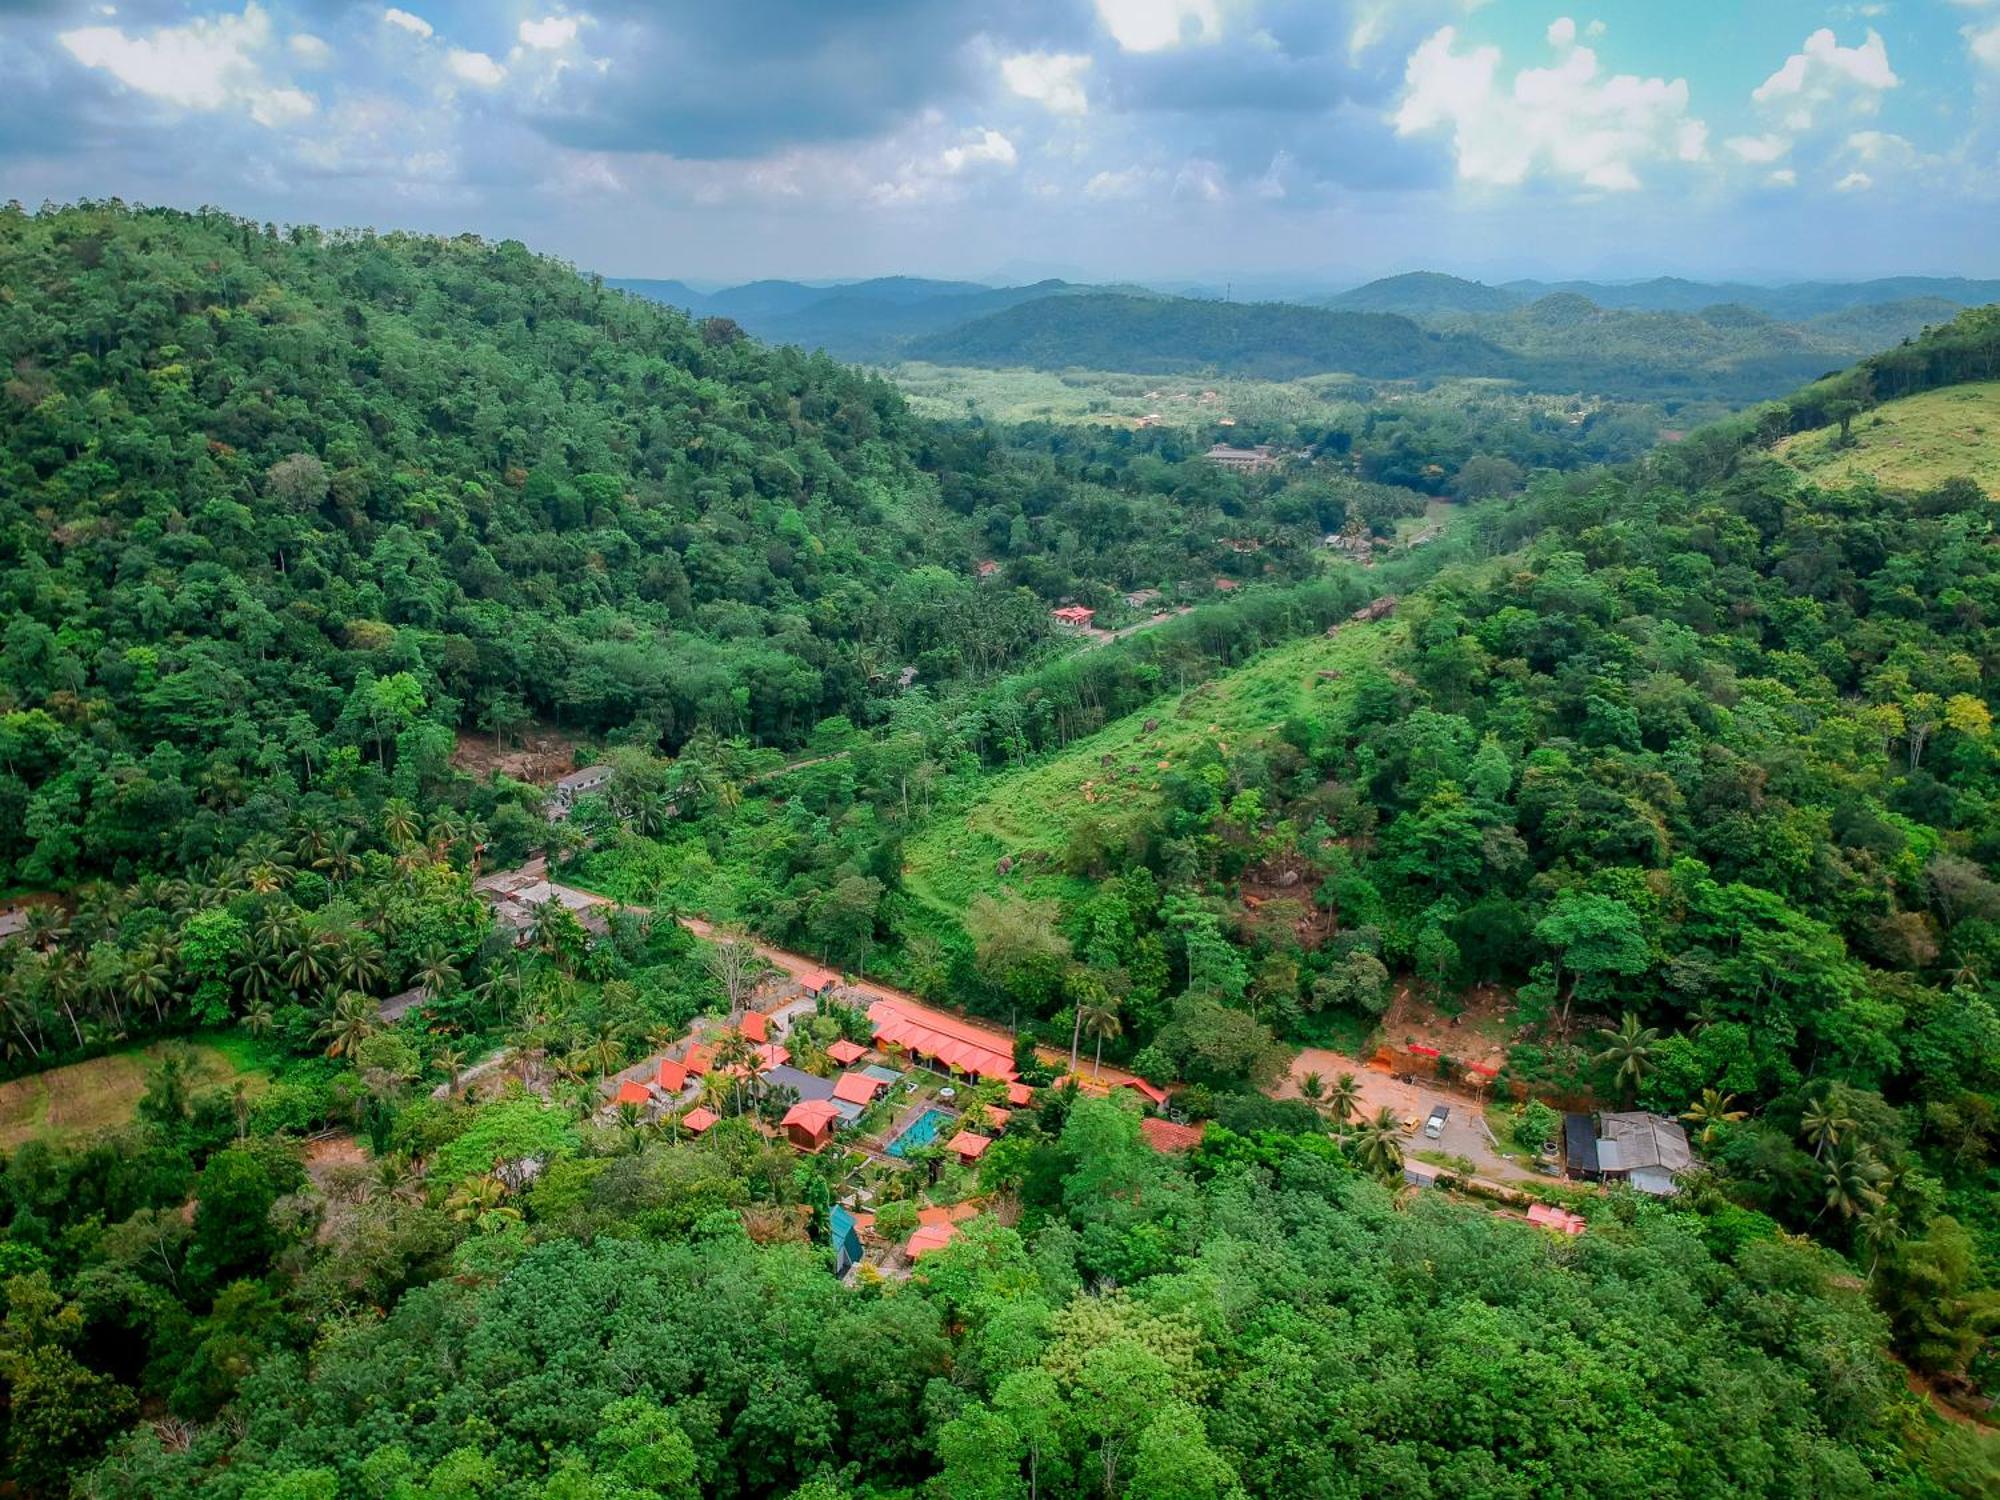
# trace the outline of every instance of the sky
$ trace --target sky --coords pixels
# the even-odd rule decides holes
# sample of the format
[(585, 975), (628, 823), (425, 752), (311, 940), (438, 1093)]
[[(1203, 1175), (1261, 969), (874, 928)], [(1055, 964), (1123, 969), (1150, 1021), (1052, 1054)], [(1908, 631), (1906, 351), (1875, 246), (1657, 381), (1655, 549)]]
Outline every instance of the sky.
[(1754, 0), (1547, 0), (582, 0), (407, 0), (403, 7), (320, 0), (0, 0), (0, 196), (32, 205), (87, 197), (228, 209), (259, 220), (507, 236), (608, 275), (680, 277), (705, 285), (768, 276), (827, 278), (899, 273), (1020, 281), (1051, 273), (1092, 280), (1346, 283), (1413, 268), (1480, 276), (1739, 276), (1762, 281), (1907, 273), (2000, 276), (2000, 0)]

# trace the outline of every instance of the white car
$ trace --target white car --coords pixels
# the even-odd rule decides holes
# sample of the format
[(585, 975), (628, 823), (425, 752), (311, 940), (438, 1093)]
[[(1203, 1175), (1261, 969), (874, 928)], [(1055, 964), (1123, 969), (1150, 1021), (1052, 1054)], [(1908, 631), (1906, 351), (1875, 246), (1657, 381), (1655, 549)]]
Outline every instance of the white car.
[(1424, 1135), (1429, 1139), (1436, 1140), (1442, 1136), (1450, 1112), (1448, 1106), (1437, 1105), (1432, 1110), (1424, 1126)]

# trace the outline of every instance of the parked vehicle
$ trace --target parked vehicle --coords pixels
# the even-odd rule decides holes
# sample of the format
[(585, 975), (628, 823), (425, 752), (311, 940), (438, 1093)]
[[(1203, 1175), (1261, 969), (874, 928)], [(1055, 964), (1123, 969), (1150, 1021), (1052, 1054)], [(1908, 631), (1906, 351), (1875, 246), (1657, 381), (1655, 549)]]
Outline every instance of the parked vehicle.
[(1424, 1126), (1424, 1134), (1429, 1139), (1436, 1140), (1442, 1136), (1450, 1112), (1448, 1106), (1440, 1104), (1433, 1108)]

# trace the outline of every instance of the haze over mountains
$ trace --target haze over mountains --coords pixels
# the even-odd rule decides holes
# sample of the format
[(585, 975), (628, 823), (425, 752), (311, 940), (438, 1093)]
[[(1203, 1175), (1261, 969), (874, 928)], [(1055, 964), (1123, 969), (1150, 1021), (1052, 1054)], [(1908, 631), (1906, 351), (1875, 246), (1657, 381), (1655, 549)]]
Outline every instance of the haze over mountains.
[(1671, 398), (1698, 388), (1712, 398), (1742, 403), (1770, 397), (1867, 352), (1898, 342), (1968, 306), (2000, 300), (2000, 281), (1908, 276), (1849, 283), (1803, 282), (1773, 286), (1664, 277), (1634, 283), (1517, 281), (1495, 285), (1419, 270), (1307, 301), (1243, 302), (1170, 295), (1144, 287), (1088, 285), (1053, 279), (1009, 287), (901, 276), (830, 285), (766, 279), (705, 294), (673, 280), (613, 279), (612, 284), (704, 317), (728, 317), (756, 336), (860, 361), (1195, 372), (1282, 379), (1335, 371), (1374, 378), (1497, 377), (1548, 390), (1588, 390), (1642, 399)]

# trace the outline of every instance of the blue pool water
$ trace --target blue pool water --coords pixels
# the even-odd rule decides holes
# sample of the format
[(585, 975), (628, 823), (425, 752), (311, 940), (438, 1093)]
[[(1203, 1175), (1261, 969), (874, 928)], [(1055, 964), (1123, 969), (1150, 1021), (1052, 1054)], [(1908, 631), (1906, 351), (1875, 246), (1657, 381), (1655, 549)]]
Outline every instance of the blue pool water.
[(885, 1154), (898, 1157), (931, 1144), (935, 1141), (942, 1126), (953, 1118), (947, 1112), (934, 1108), (927, 1110), (884, 1148)]

